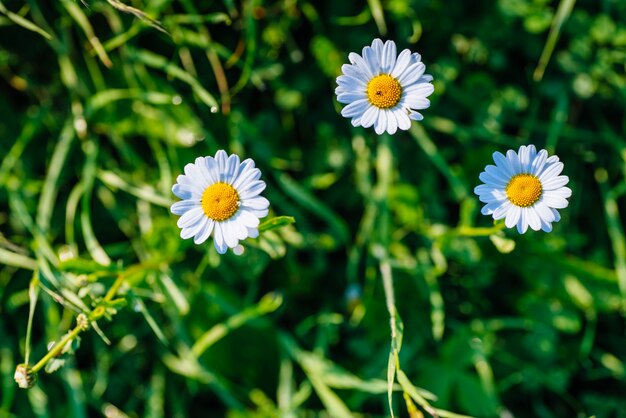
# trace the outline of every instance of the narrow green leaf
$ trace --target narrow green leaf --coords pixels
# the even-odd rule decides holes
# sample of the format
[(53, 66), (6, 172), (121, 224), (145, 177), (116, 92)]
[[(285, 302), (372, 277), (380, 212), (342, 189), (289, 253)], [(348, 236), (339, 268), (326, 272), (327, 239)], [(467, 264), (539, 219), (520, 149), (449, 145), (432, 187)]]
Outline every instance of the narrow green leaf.
[(347, 243), (349, 235), (349, 230), (346, 222), (335, 213), (326, 205), (285, 173), (281, 173), (277, 177), (278, 182), (284, 190), (286, 194), (307, 209), (327, 222), (338, 239), (341, 243)]
[(52, 40), (54, 38), (50, 34), (43, 29), (32, 22), (26, 19), (19, 15), (8, 10), (2, 2), (0, 2), (0, 13), (4, 14), (12, 21), (16, 24), (26, 29), (39, 34), (48, 40)]
[(290, 216), (280, 216), (265, 220), (261, 223), (258, 228), (259, 232), (263, 232), (281, 228), (288, 225), (295, 223), (295, 218)]
[(536, 82), (541, 81), (548, 63), (551, 57), (557, 42), (562, 26), (572, 12), (576, 0), (561, 0), (553, 21), (548, 37), (537, 66), (533, 74), (533, 78)]

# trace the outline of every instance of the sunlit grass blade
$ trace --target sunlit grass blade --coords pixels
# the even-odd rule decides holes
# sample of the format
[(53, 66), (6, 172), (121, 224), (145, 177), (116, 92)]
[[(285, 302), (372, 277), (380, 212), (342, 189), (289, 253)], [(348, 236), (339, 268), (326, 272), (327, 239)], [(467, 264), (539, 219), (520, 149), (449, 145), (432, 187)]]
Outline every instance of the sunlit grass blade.
[(191, 350), (196, 357), (200, 357), (207, 349), (217, 341), (221, 339), (233, 330), (238, 328), (250, 321), (273, 312), (281, 306), (282, 302), (282, 297), (278, 294), (267, 294), (260, 300), (258, 304), (245, 309), (229, 318), (223, 323), (215, 325), (196, 340)]
[(169, 35), (168, 31), (163, 26), (160, 22), (150, 17), (143, 11), (131, 6), (129, 6), (117, 0), (107, 0), (110, 5), (116, 9), (125, 13), (132, 14), (145, 23), (164, 33)]
[(48, 232), (53, 211), (56, 206), (55, 202), (60, 184), (60, 176), (62, 171), (65, 166), (74, 138), (74, 129), (70, 123), (66, 123), (57, 142), (48, 166), (48, 171), (43, 186), (39, 200), (36, 221), (38, 227), (43, 234), (47, 234)]
[(37, 270), (37, 262), (33, 259), (27, 256), (13, 252), (3, 248), (0, 248), (0, 264), (2, 264), (25, 269), (30, 270)]
[(331, 228), (331, 233), (342, 243), (347, 242), (349, 234), (347, 225), (343, 219), (342, 219), (327, 206), (307, 190), (295, 181), (285, 173), (282, 173), (276, 177), (279, 183), (287, 195), (317, 216), (326, 221)]
[(379, 33), (384, 36), (387, 34), (387, 26), (385, 20), (382, 4), (380, 0), (368, 0), (368, 4), (370, 8), (373, 17), (378, 29)]
[(31, 349), (31, 340), (33, 320), (36, 306), (39, 294), (39, 281), (38, 272), (34, 272), (29, 285), (29, 311), (27, 327), (26, 332), (26, 336), (24, 346), (25, 353), (24, 354), (24, 363), (29, 364)]
[(171, 63), (164, 57), (144, 49), (137, 50), (129, 50), (129, 56), (148, 66), (163, 71), (170, 76), (174, 78), (182, 81), (189, 85), (201, 101), (206, 104), (209, 108), (217, 110), (218, 104), (216, 100), (202, 85), (193, 75), (181, 68)]
[(106, 67), (112, 67), (113, 65), (106, 51), (98, 38), (95, 34), (91, 23), (78, 4), (70, 0), (62, 0), (61, 2), (69, 14), (77, 23), (85, 34), (85, 36), (100, 60)]
[(624, 306), (626, 306), (626, 239), (623, 226), (620, 217), (620, 212), (618, 204), (608, 191), (607, 180), (608, 182), (608, 174), (603, 168), (596, 173), (596, 178), (600, 186), (604, 203), (604, 207), (606, 218), (608, 233), (610, 238), (614, 256), (615, 270), (617, 276), (619, 288), (622, 296)]
[(123, 179), (117, 174), (111, 171), (103, 170), (98, 170), (98, 178), (109, 187), (118, 188), (138, 198), (154, 204), (160, 206), (168, 208), (172, 205), (174, 201), (163, 196), (155, 190), (151, 186), (144, 184), (137, 186), (132, 185)]
[(53, 39), (52, 35), (34, 23), (23, 17), (19, 15), (8, 10), (4, 4), (0, 1), (0, 13), (4, 14), (12, 21), (16, 24), (26, 29), (37, 33), (42, 36), (48, 40), (52, 40)]
[(435, 167), (441, 172), (448, 182), (454, 195), (457, 200), (461, 200), (467, 197), (467, 188), (461, 179), (450, 167), (447, 162), (443, 159), (442, 155), (438, 150), (434, 142), (430, 139), (422, 126), (418, 124), (412, 124), (410, 131), (411, 135), (429, 158)]
[(98, 149), (96, 143), (90, 141), (83, 144), (83, 148), (87, 158), (83, 167), (82, 180), (84, 187), (84, 191), (81, 197), (81, 206), (80, 221), (84, 240), (88, 250), (94, 260), (103, 265), (107, 266), (111, 264), (111, 260), (100, 244), (95, 234), (92, 226), (91, 207), (91, 202), (92, 194), (97, 168), (97, 161)]
[(548, 37), (536, 68), (533, 74), (533, 79), (538, 82), (542, 79), (546, 68), (555, 48), (562, 26), (572, 12), (576, 0), (561, 0), (554, 18)]
[(263, 232), (281, 228), (288, 225), (295, 223), (295, 218), (290, 216), (280, 216), (265, 220), (258, 227), (259, 232)]

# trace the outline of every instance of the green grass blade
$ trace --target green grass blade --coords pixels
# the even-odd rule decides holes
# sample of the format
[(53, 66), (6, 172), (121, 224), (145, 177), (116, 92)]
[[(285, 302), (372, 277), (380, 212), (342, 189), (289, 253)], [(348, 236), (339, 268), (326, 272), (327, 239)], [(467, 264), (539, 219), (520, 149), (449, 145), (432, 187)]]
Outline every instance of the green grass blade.
[(4, 14), (14, 23), (28, 30), (36, 33), (42, 36), (49, 41), (53, 39), (52, 35), (47, 32), (43, 29), (32, 22), (19, 15), (8, 10), (4, 4), (0, 1), (0, 13)]
[(537, 66), (533, 74), (533, 78), (536, 82), (541, 81), (549, 61), (552, 55), (558, 39), (562, 26), (571, 13), (575, 4), (576, 0), (561, 0), (553, 21), (546, 43), (542, 52)]

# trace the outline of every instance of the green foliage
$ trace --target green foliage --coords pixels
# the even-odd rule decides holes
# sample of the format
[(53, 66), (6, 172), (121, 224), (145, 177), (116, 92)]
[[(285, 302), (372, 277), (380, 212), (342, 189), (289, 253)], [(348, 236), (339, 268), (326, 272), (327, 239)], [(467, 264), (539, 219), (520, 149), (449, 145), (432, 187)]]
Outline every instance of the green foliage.
[[(625, 115), (626, 2), (615, 0), (484, 0), (471, 2), (372, 0), (366, 2), (262, 0), (236, 2), (63, 0), (53, 1), (0, 1), (0, 400), (0, 417), (114, 416), (263, 418), (268, 417), (387, 417), (424, 416), (625, 417), (626, 353), (623, 342), (626, 301), (626, 168)], [(170, 206), (175, 200), (170, 188), (187, 163), (220, 149), (254, 159), (268, 185), (264, 194), (272, 204), (258, 239), (246, 239), (244, 255), (218, 255), (210, 242), (197, 246), (181, 239)], [(334, 97), (335, 80), (350, 51), (358, 52), (375, 38), (394, 39), (400, 48), (420, 52), (436, 88), (422, 122), (392, 138), (350, 126)], [(574, 194), (553, 232), (520, 235), (483, 216), (473, 189), (492, 153), (532, 143), (559, 155)], [(26, 379), (33, 370), (40, 373), (32, 389), (20, 390), (12, 379), (17, 365), (23, 365)]]

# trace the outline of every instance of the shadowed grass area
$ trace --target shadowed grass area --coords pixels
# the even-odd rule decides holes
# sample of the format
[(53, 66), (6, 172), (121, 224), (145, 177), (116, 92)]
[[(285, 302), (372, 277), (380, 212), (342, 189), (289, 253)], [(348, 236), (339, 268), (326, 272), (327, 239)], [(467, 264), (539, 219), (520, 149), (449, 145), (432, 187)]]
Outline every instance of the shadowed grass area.
[[(626, 167), (625, 114), (626, 3), (618, 1), (510, 0), (465, 2), (378, 0), (364, 2), (244, 0), (240, 2), (56, 0), (0, 1), (0, 332), (0, 417), (172, 417), (203, 416), (237, 418), (474, 416), (479, 417), (625, 417), (626, 359), (624, 316), (626, 305)], [(244, 255), (217, 255), (211, 239), (199, 246), (180, 238), (171, 189), (185, 165), (220, 149), (253, 159), (262, 172), (271, 209), (258, 238), (243, 241)], [(343, 63), (378, 36), (420, 53), (436, 88), (423, 121), (391, 137), (351, 126), (333, 92)], [(552, 233), (507, 230), (479, 212), (482, 205), (473, 191), (493, 154), (531, 143), (560, 157), (573, 194)], [(17, 387), (13, 374), (20, 363), (38, 372), (35, 385), (26, 391)]]

